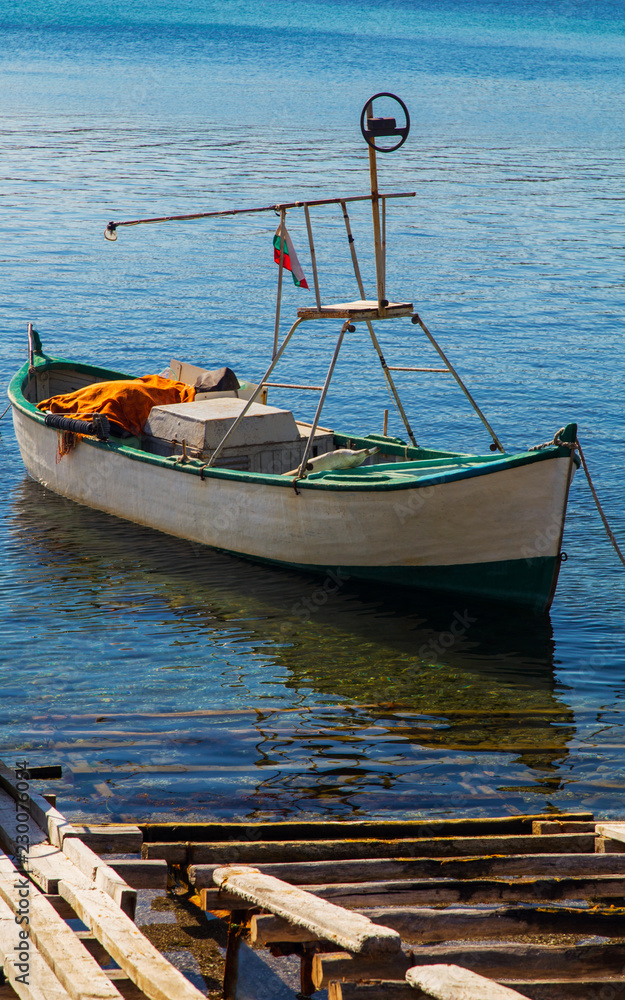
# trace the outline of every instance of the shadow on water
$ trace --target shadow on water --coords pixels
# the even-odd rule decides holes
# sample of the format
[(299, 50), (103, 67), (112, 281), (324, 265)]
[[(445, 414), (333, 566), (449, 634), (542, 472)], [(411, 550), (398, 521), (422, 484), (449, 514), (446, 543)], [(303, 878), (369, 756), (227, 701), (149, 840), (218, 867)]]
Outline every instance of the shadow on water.
[[(25, 479), (15, 491), (9, 525), (9, 542), (25, 593), (54, 620), (54, 637), (40, 642), (35, 629), (30, 665), (56, 648), (61, 657), (73, 631), (81, 631), (85, 663), (98, 651), (106, 676), (95, 670), (92, 685), (37, 704), (36, 725), (54, 733), (47, 747), (57, 757), (83, 755), (71, 772), (96, 812), (97, 789), (115, 773), (126, 788), (105, 799), (112, 816), (172, 808), (183, 792), (196, 814), (290, 815), (299, 811), (345, 816), (398, 809), (445, 810), (466, 805), (492, 814), (525, 805), (524, 792), (543, 796), (532, 808), (545, 808), (544, 795), (560, 787), (558, 775), (575, 731), (572, 712), (557, 694), (553, 670), (554, 646), (550, 618), (456, 598), (435, 601), (423, 594), (356, 582), (335, 574), (320, 578), (264, 567), (157, 533), (77, 505)], [(232, 774), (209, 792), (209, 770), (249, 771), (246, 781), (234, 791)], [(129, 662), (140, 655), (146, 660), (140, 679), (129, 684)], [(126, 659), (103, 638), (122, 628)], [(492, 778), (506, 779), (508, 766), (522, 777), (494, 790)], [(163, 776), (167, 761), (184, 773), (175, 779)], [(113, 724), (118, 743), (103, 730)], [(146, 775), (155, 780), (146, 791)]]

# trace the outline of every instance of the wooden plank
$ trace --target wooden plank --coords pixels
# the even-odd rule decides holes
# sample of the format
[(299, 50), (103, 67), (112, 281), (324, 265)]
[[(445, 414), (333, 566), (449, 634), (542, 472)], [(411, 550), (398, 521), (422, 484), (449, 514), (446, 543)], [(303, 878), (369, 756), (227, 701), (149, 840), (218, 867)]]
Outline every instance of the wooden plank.
[(402, 944), (399, 935), (391, 929), (376, 925), (366, 917), (348, 912), (311, 894), (251, 868), (232, 866), (216, 869), (214, 879), (219, 888), (235, 894), (253, 905), (267, 909), (274, 914), (313, 931), (320, 937), (354, 953), (365, 955), (375, 953), (398, 953)]
[(565, 976), (569, 978), (597, 975), (605, 976), (621, 974), (625, 963), (625, 943), (620, 941), (597, 944), (577, 943), (571, 945), (500, 942), (492, 944), (447, 944), (433, 945), (418, 949), (417, 955), (420, 966), (438, 963), (459, 965), (487, 977), (500, 980), (517, 978), (520, 971), (526, 976), (543, 979), (557, 979)]
[(186, 843), (171, 842), (161, 843), (144, 843), (141, 850), (142, 859), (147, 860), (163, 860), (169, 864), (174, 864), (185, 865), (187, 862), (188, 848)]
[[(509, 877), (520, 875), (541, 876), (610, 875), (625, 874), (625, 858), (616, 859), (594, 853), (581, 854), (489, 856), (480, 858), (424, 859), (382, 859), (260, 864), (253, 866), (264, 873), (299, 886), (339, 882), (363, 882), (405, 879), (427, 879), (436, 878), (469, 879), (498, 876)], [(197, 889), (213, 886), (213, 874), (218, 865), (191, 865), (189, 869), (189, 880)]]
[(507, 987), (490, 981), (479, 975), (455, 965), (440, 964), (428, 967), (416, 966), (406, 972), (406, 979), (409, 984), (435, 1000), (524, 1000), (520, 993)]
[(223, 988), (223, 1000), (236, 1000), (239, 972), (239, 961), (241, 944), (245, 933), (245, 928), (249, 915), (247, 909), (233, 910), (230, 916), (224, 965)]
[[(13, 798), (5, 791), (0, 788), (0, 844), (3, 850), (12, 855), (19, 854), (26, 842), (22, 839), (18, 844), (17, 837), (28, 837), (28, 844), (35, 845), (47, 841), (46, 836), (31, 817), (26, 809), (22, 810)], [(18, 812), (20, 817), (19, 824), (17, 818)]]
[(574, 812), (559, 814), (534, 814), (502, 817), (447, 819), (428, 819), (403, 821), (322, 821), (300, 822), (289, 821), (265, 823), (186, 823), (176, 822), (140, 824), (145, 843), (168, 842), (231, 842), (296, 841), (374, 839), (388, 840), (426, 838), (531, 834), (533, 822), (542, 820), (577, 821), (593, 821), (592, 812)]
[[(594, 907), (590, 910), (578, 907), (550, 907), (542, 905), (536, 908), (522, 907), (463, 908), (442, 910), (422, 907), (407, 909), (389, 907), (359, 910), (381, 925), (392, 927), (400, 934), (404, 943), (417, 943), (421, 944), (462, 940), (508, 938), (534, 934), (573, 934), (608, 937), (622, 936), (625, 925), (625, 908), (610, 907), (604, 910)], [(316, 939), (313, 933), (274, 916), (257, 914), (252, 917), (250, 927), (250, 943), (252, 947), (259, 947), (276, 942), (309, 942)]]
[[(625, 979), (597, 979), (546, 981), (506, 980), (501, 984), (520, 992), (523, 997), (532, 1000), (616, 1000), (625, 996)], [(422, 1000), (426, 995), (406, 982), (384, 980), (372, 983), (364, 983), (334, 982), (330, 983), (328, 1000)]]
[(135, 889), (166, 889), (168, 878), (168, 866), (165, 860), (115, 859), (109, 861), (110, 867), (122, 877), (128, 885)]
[[(463, 903), (506, 903), (544, 901), (621, 899), (625, 894), (625, 876), (608, 876), (582, 877), (542, 878), (520, 877), (512, 880), (496, 879), (478, 879), (462, 881), (445, 880), (397, 881), (310, 886), (308, 891), (318, 897), (349, 909), (361, 909), (369, 907), (410, 906)], [(202, 907), (207, 910), (236, 908), (237, 896), (215, 889), (201, 889)]]
[[(415, 955), (420, 965), (455, 964), (492, 979), (509, 980), (516, 978), (521, 970), (535, 978), (544, 980), (577, 977), (621, 975), (625, 961), (625, 943), (559, 945), (508, 943), (481, 945), (462, 944), (420, 947)], [(333, 979), (354, 981), (378, 979), (400, 979), (413, 960), (403, 952), (398, 955), (371, 958), (340, 953), (315, 955), (313, 978), (317, 989), (326, 987)]]
[(607, 823), (597, 823), (595, 828), (597, 833), (601, 836), (621, 843), (625, 843), (625, 822), (611, 822)]
[(577, 980), (566, 979), (549, 981), (505, 980), (501, 983), (517, 990), (531, 1000), (616, 1000), (625, 997), (625, 978), (603, 978), (585, 977)]
[(306, 842), (292, 841), (255, 841), (203, 843), (191, 843), (186, 846), (188, 864), (259, 864), (332, 860), (418, 858), (452, 858), (492, 855), (571, 854), (589, 854), (595, 851), (594, 834), (555, 834), (538, 837), (526, 835), (456, 838), (452, 837), (385, 840), (362, 839)]
[(62, 765), (53, 765), (29, 766), (28, 771), (30, 780), (40, 780), (61, 779), (63, 776)]
[(44, 960), (36, 950), (31, 949), (28, 965), (28, 985), (19, 979), (24, 975), (24, 970), (22, 965), (7, 953), (2, 962), (3, 971), (14, 991), (21, 1000), (71, 1000), (70, 994), (65, 990)]
[(63, 843), (63, 853), (77, 868), (100, 888), (104, 890), (130, 918), (134, 919), (137, 896), (136, 889), (131, 888), (119, 873), (109, 866), (80, 839), (75, 837), (65, 837)]
[[(23, 1000), (72, 1000), (37, 950), (25, 928), (26, 938), (20, 937), (21, 927), (16, 924), (13, 911), (4, 900), (0, 898), (0, 962), (5, 976), (11, 984), (16, 994)], [(16, 954), (16, 947), (20, 944), (24, 946), (24, 955)], [(25, 957), (26, 961), (20, 961)]]
[(273, 915), (274, 914), (264, 915), (253, 914), (250, 921), (249, 942), (253, 948), (260, 948), (270, 943), (279, 942), (313, 942), (321, 940), (318, 934), (313, 931), (298, 925), (293, 925), (290, 921)]
[(205, 1000), (204, 996), (176, 969), (162, 955), (141, 933), (134, 924), (100, 888), (94, 886), (88, 889), (79, 888), (61, 879), (58, 891), (70, 904), (115, 961), (145, 993), (149, 1000), (170, 1000), (174, 997), (178, 1000)]
[(394, 981), (384, 980), (372, 983), (350, 983), (333, 981), (329, 984), (328, 993), (328, 1000), (420, 1000), (419, 991), (414, 989), (405, 981)]
[[(72, 852), (72, 858), (57, 847), (47, 843), (32, 845), (28, 857), (28, 870), (31, 877), (44, 892), (50, 894), (58, 894), (58, 883), (63, 878), (87, 889), (93, 884), (92, 875), (102, 869), (102, 886), (125, 912), (133, 917), (135, 911), (137, 894), (118, 874), (103, 863), (96, 855), (74, 838), (69, 838), (65, 843)], [(82, 858), (82, 868), (74, 860)], [(73, 841), (70, 849), (69, 839)]]
[(625, 853), (625, 844), (605, 837), (595, 837), (595, 851), (599, 854), (620, 854)]
[(43, 796), (28, 787), (24, 789), (24, 785), (28, 786), (30, 772), (23, 769), (11, 770), (0, 760), (0, 787), (14, 799), (23, 804), (40, 830), (44, 832), (53, 844), (60, 846), (59, 832), (69, 825), (64, 816), (53, 806), (48, 803)]
[(99, 854), (114, 853), (140, 853), (142, 845), (142, 834), (140, 828), (131, 824), (72, 824), (63, 833), (63, 840), (67, 837), (78, 837), (94, 851)]
[(594, 832), (596, 824), (592, 821), (580, 822), (554, 820), (544, 821), (537, 820), (532, 822), (532, 834), (539, 835), (563, 833), (585, 833)]
[(19, 874), (9, 859), (4, 855), (0, 855), (0, 896), (16, 914), (20, 912), (20, 899), (28, 898), (29, 907), (28, 914), (31, 939), (52, 971), (73, 1000), (119, 1000), (120, 995), (97, 963), (81, 944), (77, 936), (69, 927), (32, 883), (28, 883), (28, 897), (20, 897), (20, 889), (27, 880)]
[(403, 980), (408, 969), (414, 965), (414, 958), (401, 951), (397, 954), (378, 957), (370, 957), (354, 956), (346, 951), (327, 954), (319, 953), (313, 957), (312, 980), (317, 990), (327, 988), (332, 981), (350, 980), (355, 982), (367, 980)]

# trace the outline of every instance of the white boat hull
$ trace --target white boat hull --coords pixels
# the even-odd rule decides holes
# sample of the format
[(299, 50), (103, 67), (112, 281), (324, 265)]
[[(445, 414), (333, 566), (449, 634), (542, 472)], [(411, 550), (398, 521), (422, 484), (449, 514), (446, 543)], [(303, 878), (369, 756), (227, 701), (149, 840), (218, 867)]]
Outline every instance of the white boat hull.
[[(557, 577), (561, 540), (572, 468), (571, 457), (557, 456), (491, 471), (487, 467), (467, 478), (404, 489), (381, 490), (300, 488), (258, 480), (184, 474), (174, 463), (150, 462), (131, 457), (128, 449), (108, 449), (83, 439), (67, 454), (59, 458), (60, 434), (14, 406), (14, 422), (21, 453), (29, 474), (49, 489), (79, 503), (191, 541), (252, 558), (320, 571), (341, 566), (348, 574), (446, 590), (467, 589), (466, 579), (475, 580), (470, 592), (483, 596), (515, 600), (538, 607), (548, 607)], [(537, 574), (543, 582), (538, 596), (527, 591)]]

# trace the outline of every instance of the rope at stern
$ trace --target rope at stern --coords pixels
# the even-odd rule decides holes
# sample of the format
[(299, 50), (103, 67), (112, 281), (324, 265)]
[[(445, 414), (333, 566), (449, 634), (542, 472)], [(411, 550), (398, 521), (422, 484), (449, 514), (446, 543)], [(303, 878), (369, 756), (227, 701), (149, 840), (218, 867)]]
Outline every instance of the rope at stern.
[(0, 416), (0, 420), (3, 418), (11, 407), (11, 402), (9, 402), (9, 403), (5, 409)]

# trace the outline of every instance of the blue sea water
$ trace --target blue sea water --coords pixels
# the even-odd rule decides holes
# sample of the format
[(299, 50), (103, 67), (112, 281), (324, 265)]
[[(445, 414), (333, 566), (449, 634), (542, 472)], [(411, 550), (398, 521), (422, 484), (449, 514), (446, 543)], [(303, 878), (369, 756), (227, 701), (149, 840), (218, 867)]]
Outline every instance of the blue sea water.
[[(368, 192), (367, 153), (358, 129), (360, 110), (372, 92), (397, 91), (411, 110), (412, 133), (402, 150), (378, 159), (382, 189), (417, 193), (388, 204), (388, 286), (393, 297), (411, 298), (466, 380), (509, 450), (549, 440), (560, 425), (577, 419), (582, 443), (615, 534), (624, 541), (624, 387), (625, 9), (610, 0), (465, 0), (309, 0), (299, 4), (235, 2), (0, 2), (0, 291), (3, 388), (26, 358), (26, 323), (33, 321), (48, 352), (142, 374), (162, 370), (173, 356), (212, 368), (226, 364), (252, 379), (261, 375), (272, 345), (276, 270), (272, 262), (273, 214), (120, 230), (116, 244), (103, 241), (106, 221)], [(0, 425), (2, 572), (0, 698), (0, 757), (64, 764), (58, 803), (73, 816), (116, 818), (439, 816), (591, 809), (599, 816), (624, 816), (625, 738), (621, 709), (625, 695), (624, 572), (607, 540), (581, 473), (573, 483), (564, 546), (568, 554), (550, 617), (534, 617), (509, 608), (383, 592), (348, 581), (329, 596), (315, 579), (247, 564), (76, 506), (27, 479), (7, 413)], [(419, 441), (436, 446), (484, 452), (490, 441), (463, 398), (444, 378), (405, 374), (397, 378)], [(357, 432), (379, 431), (389, 399), (361, 329), (345, 344), (323, 422)], [(341, 216), (329, 206), (312, 213), (325, 300), (356, 296)], [(323, 378), (336, 330), (310, 334), (280, 370), (285, 381)], [(388, 360), (397, 365), (436, 365), (437, 358), (411, 325), (379, 330)], [(350, 211), (366, 285), (373, 288), (370, 220), (364, 205)], [(302, 214), (291, 212), (287, 222), (306, 271), (310, 272)], [(287, 283), (282, 324), (312, 295)], [(275, 391), (272, 399), (310, 417), (312, 400)], [(402, 433), (392, 410), (390, 431)]]

